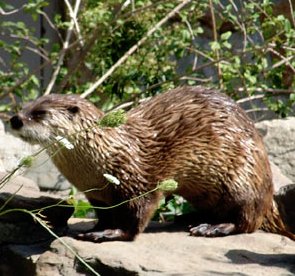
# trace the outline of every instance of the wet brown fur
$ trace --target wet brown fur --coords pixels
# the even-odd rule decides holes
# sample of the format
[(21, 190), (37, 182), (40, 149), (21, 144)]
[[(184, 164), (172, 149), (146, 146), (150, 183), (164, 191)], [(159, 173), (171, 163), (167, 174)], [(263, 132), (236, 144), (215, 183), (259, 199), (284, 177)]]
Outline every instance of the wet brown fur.
[[(157, 96), (133, 109), (127, 113), (128, 118), (126, 123), (116, 128), (101, 128), (95, 124), (104, 114), (87, 101), (76, 96), (49, 95), (40, 98), (23, 109), (18, 115), (24, 125), (19, 130), (20, 136), (29, 141), (39, 143), (45, 146), (55, 141), (55, 136), (59, 135), (68, 138), (76, 146), (71, 150), (54, 145), (49, 148), (54, 163), (65, 177), (82, 192), (94, 188), (99, 190), (84, 193), (94, 206), (111, 206), (154, 189), (159, 181), (167, 179), (175, 179), (179, 186), (175, 193), (182, 196), (193, 204), (201, 214), (217, 224), (222, 223), (233, 225), (227, 233), (215, 234), (250, 233), (261, 227), (270, 232), (279, 233), (294, 239), (294, 235), (288, 232), (280, 218), (278, 211), (273, 201), (273, 188), (271, 170), (263, 142), (252, 122), (241, 108), (226, 96), (213, 90), (196, 87), (181, 87)], [(98, 210), (99, 221), (97, 229), (121, 229), (123, 234), (117, 239), (132, 240), (139, 233), (143, 231), (157, 207), (162, 195), (162, 191), (157, 191), (108, 211)], [(120, 180), (120, 185), (107, 185), (107, 180), (103, 177), (104, 173), (111, 174)], [(213, 233), (203, 235), (214, 236)]]

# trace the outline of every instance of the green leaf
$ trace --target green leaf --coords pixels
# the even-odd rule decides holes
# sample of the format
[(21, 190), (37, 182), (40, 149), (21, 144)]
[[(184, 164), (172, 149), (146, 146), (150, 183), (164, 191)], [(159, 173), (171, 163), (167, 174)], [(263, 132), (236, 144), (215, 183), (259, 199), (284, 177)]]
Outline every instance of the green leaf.
[(210, 43), (210, 48), (211, 46), (212, 51), (220, 50), (221, 48), (220, 43), (216, 41), (214, 41)]
[(221, 36), (221, 40), (227, 40), (231, 37), (232, 33), (231, 31), (227, 31), (229, 32), (222, 33)]
[(117, 127), (125, 123), (127, 119), (127, 117), (125, 111), (121, 109), (114, 111), (107, 114), (99, 121), (99, 126), (102, 127)]
[(293, 102), (295, 102), (295, 93), (291, 93), (289, 97), (289, 99)]
[(75, 210), (73, 216), (77, 218), (84, 218), (88, 216), (94, 212), (93, 208), (89, 202), (81, 200), (79, 200), (74, 202)]

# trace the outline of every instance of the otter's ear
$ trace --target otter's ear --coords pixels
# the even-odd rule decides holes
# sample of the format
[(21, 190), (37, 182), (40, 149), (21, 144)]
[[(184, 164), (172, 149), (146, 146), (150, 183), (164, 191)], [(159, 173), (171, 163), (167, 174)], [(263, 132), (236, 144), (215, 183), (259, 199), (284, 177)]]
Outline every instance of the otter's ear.
[(79, 107), (77, 106), (71, 106), (66, 109), (71, 113), (74, 114), (78, 112), (79, 112)]

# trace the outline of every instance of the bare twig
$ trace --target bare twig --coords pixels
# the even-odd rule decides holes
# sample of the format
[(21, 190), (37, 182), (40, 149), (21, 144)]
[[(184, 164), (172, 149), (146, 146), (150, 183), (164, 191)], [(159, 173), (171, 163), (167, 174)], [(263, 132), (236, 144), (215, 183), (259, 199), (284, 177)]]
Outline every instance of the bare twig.
[(197, 54), (198, 54), (211, 61), (214, 61), (214, 58), (211, 57), (204, 52), (201, 51), (195, 48), (188, 48), (189, 51), (194, 52)]
[(64, 42), (63, 39), (63, 38), (60, 32), (53, 22), (51, 20), (47, 14), (45, 12), (41, 11), (38, 13), (43, 16), (49, 25), (57, 34), (59, 38), (62, 43)]
[(40, 54), (41, 55), (46, 56), (46, 59), (48, 59), (48, 55), (49, 56), (46, 50), (38, 45), (38, 43), (33, 40), (30, 36), (22, 36), (14, 34), (10, 33), (12, 34), (8, 34), (8, 37), (11, 38), (18, 40), (22, 40), (27, 43), (31, 43), (36, 49)]
[[(246, 27), (244, 23), (244, 19), (243, 21), (242, 18), (240, 23), (239, 20), (236, 20), (243, 34), (243, 49), (245, 52), (247, 45), (247, 34)], [(233, 0), (230, 0), (230, 2), (234, 8), (235, 11), (238, 16), (243, 14), (241, 12), (242, 10), (241, 8), (240, 11)]]
[(198, 78), (190, 76), (183, 76), (178, 79), (180, 80), (189, 80), (196, 81), (201, 83), (205, 83), (212, 82), (212, 77), (206, 78)]
[[(192, 40), (191, 38), (192, 44), (195, 40), (195, 37), (192, 27), (190, 23), (187, 19), (183, 19), (184, 22), (187, 26), (190, 33)], [(198, 56), (196, 55), (194, 55), (194, 59), (192, 69), (193, 71), (196, 67), (198, 62)]]
[(64, 88), (66, 86), (69, 79), (72, 75), (72, 74), (78, 70), (85, 59), (86, 55), (88, 54), (90, 50), (93, 46), (97, 38), (101, 33), (101, 31), (100, 27), (97, 27), (91, 34), (91, 38), (87, 39), (85, 44), (83, 48), (78, 51), (75, 59), (74, 63), (69, 66), (67, 74), (66, 74), (61, 82), (57, 87), (56, 89), (56, 93), (60, 93)]
[[(216, 20), (215, 15), (214, 8), (212, 0), (209, 0), (210, 11), (211, 15), (212, 24), (213, 40), (216, 42), (218, 42), (217, 30), (216, 25)], [(220, 88), (223, 88), (222, 78), (222, 74), (220, 64), (221, 63), (217, 62), (218, 79), (219, 79)], [(219, 50), (217, 49), (213, 52), (215, 52), (215, 56), (218, 61), (220, 58)]]
[[(242, 32), (244, 36), (244, 46), (248, 45), (247, 44), (247, 40), (253, 47), (256, 44), (250, 36), (250, 35), (247, 34), (246, 26), (245, 25), (240, 23), (238, 19), (230, 18), (226, 18), (222, 15), (223, 14), (217, 11), (219, 16), (225, 21), (229, 21), (235, 23), (239, 28)], [(225, 7), (219, 0), (218, 4), (219, 8), (220, 6), (222, 10), (225, 10)], [(238, 13), (240, 12), (238, 9)]]
[(7, 15), (11, 15), (15, 13), (17, 13), (24, 9), (24, 7), (27, 5), (25, 4), (23, 5), (19, 8), (9, 11), (4, 11), (0, 6), (0, 15), (7, 16)]
[(292, 70), (295, 75), (295, 69), (290, 62), (291, 60), (295, 58), (295, 56), (294, 55), (287, 57), (284, 56), (277, 51), (272, 48), (267, 48), (267, 52), (268, 51), (272, 53), (281, 59), (281, 60), (271, 66), (268, 70), (272, 70), (273, 69), (281, 66), (285, 64)]
[(161, 20), (152, 28), (148, 31), (144, 37), (142, 38), (125, 53), (109, 70), (90, 87), (80, 96), (85, 97), (86, 97), (95, 91), (97, 87), (101, 85), (111, 74), (129, 58), (139, 47), (145, 43), (148, 38), (164, 24), (172, 17), (177, 13), (190, 2), (193, 0), (184, 0), (183, 2), (178, 5)]
[[(68, 49), (69, 44), (72, 34), (74, 26), (74, 21), (72, 16), (72, 18), (66, 36), (66, 38), (63, 44), (63, 48), (60, 53), (59, 59), (58, 60), (57, 65), (54, 71), (50, 81), (48, 85), (44, 94), (45, 95), (51, 94), (50, 93), (54, 85), (59, 72), (65, 56), (65, 54)], [(76, 0), (74, 11), (74, 14), (76, 18), (78, 12), (81, 1), (82, 0)], [(66, 0), (64, 1), (68, 2), (68, 0)]]
[(30, 51), (38, 55), (44, 59), (46, 61), (50, 62), (50, 60), (47, 55), (46, 55), (41, 51), (38, 49), (32, 47), (26, 46), (25, 48), (29, 51)]
[[(290, 47), (290, 45), (289, 45), (284, 44), (280, 45), (282, 49), (287, 50), (294, 52), (295, 52), (295, 48), (294, 47)], [(272, 47), (276, 47), (277, 46), (273, 43), (270, 43), (268, 44)]]
[[(264, 98), (265, 95), (263, 94), (261, 95), (255, 95), (240, 99), (236, 101), (239, 105), (240, 104), (251, 101), (258, 99), (260, 99)], [(238, 91), (241, 91), (239, 88)], [(244, 91), (243, 87), (242, 90), (243, 91)]]
[[(69, 11), (69, 14), (74, 23), (75, 28), (77, 33), (78, 39), (80, 43), (81, 46), (84, 46), (84, 42), (82, 37), (81, 34), (80, 27), (77, 20), (77, 10), (73, 11), (72, 7), (69, 2), (68, 0), (65, 1)], [(76, 7), (77, 9), (77, 6)]]
[(252, 109), (245, 110), (246, 113), (263, 112), (262, 111), (264, 112), (271, 111), (267, 108), (254, 108)]
[[(129, 18), (134, 15), (142, 13), (147, 10), (149, 10), (157, 6), (167, 2), (171, 2), (171, 0), (163, 0), (161, 1), (157, 1), (154, 3), (141, 7), (131, 11), (132, 12), (127, 12), (123, 14), (122, 13), (122, 18)], [(123, 3), (122, 7), (123, 9), (123, 5), (124, 5)]]
[(293, 26), (295, 29), (295, 23), (294, 12), (293, 5), (291, 0), (288, 0), (290, 8), (290, 14)]
[[(133, 104), (134, 106), (135, 101), (127, 101), (129, 102), (125, 102), (118, 105), (111, 109), (111, 111), (122, 109), (126, 109), (132, 106)], [(140, 99), (137, 101), (135, 102), (140, 103), (141, 103), (146, 101), (150, 99), (152, 97), (148, 97), (146, 98)]]
[[(263, 93), (270, 93), (275, 95), (290, 94), (295, 93), (295, 89), (281, 89), (265, 88), (259, 88), (259, 87), (255, 89), (256, 92)], [(245, 89), (241, 87), (239, 88), (238, 89), (239, 92), (244, 92), (245, 90)], [(252, 96), (250, 97), (254, 97), (256, 96)], [(241, 101), (243, 100), (238, 100)], [(259, 96), (258, 94), (257, 96)]]

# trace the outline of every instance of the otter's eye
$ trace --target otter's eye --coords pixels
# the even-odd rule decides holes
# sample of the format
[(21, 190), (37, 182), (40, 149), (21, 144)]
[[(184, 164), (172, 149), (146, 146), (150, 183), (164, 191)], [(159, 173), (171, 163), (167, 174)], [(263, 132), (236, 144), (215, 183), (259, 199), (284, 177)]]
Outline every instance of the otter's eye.
[(78, 112), (79, 111), (79, 107), (77, 106), (70, 106), (72, 107), (68, 107), (67, 109), (70, 113), (74, 114)]
[(46, 115), (46, 111), (44, 110), (35, 110), (31, 112), (31, 117), (34, 119), (41, 119)]

